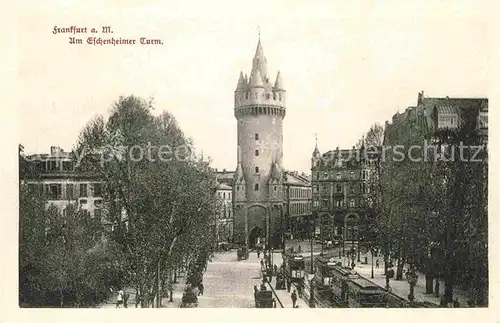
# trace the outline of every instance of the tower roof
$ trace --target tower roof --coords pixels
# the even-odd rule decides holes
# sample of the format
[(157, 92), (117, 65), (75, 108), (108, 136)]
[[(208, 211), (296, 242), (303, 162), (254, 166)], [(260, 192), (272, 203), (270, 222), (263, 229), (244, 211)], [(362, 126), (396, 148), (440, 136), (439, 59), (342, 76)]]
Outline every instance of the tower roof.
[(252, 76), (254, 73), (254, 71), (259, 71), (263, 81), (267, 80), (267, 60), (264, 54), (261, 42), (259, 36), (259, 39), (256, 50), (254, 58), (253, 57)]
[(282, 180), (282, 174), (281, 170), (279, 166), (276, 162), (272, 162), (274, 163), (271, 165), (270, 180), (269, 178), (270, 182), (276, 182), (280, 183)]
[(278, 71), (274, 87), (275, 89), (279, 89), (283, 90), (284, 89), (283, 84), (281, 77), (280, 71)]
[(237, 185), (239, 183), (243, 183), (245, 182), (244, 179), (243, 172), (242, 168), (241, 163), (238, 163), (238, 164), (234, 177), (234, 181)]
[(236, 91), (243, 90), (245, 89), (247, 83), (243, 74), (241, 70), (237, 86)]
[(263, 87), (263, 80), (261, 74), (259, 70), (254, 70), (251, 75), (250, 78), (250, 87)]

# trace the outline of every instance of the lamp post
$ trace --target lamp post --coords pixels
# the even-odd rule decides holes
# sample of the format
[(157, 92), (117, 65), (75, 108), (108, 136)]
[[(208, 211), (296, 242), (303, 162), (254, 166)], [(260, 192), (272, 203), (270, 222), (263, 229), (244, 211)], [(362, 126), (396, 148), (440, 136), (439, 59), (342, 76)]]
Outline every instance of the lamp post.
[(374, 252), (372, 247), (371, 252), (372, 259), (371, 266), (371, 278), (375, 278), (374, 277)]
[(310, 281), (310, 288), (309, 307), (311, 308), (315, 308), (314, 297), (314, 288), (313, 284), (314, 270), (313, 246), (314, 228), (314, 220), (311, 216), (311, 226), (310, 232), (311, 230), (310, 239), (311, 246), (310, 251), (310, 258), (311, 256), (310, 265), (311, 278)]

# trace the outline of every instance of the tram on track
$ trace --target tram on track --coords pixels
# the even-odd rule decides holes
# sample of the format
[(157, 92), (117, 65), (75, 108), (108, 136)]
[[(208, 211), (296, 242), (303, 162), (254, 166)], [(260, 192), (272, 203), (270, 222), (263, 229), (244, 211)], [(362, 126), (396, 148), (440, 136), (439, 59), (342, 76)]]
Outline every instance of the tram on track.
[(288, 249), (283, 256), (285, 267), (285, 277), (290, 278), (292, 283), (302, 283), (304, 279), (305, 273), (305, 264), (303, 256)]
[(322, 299), (326, 301), (331, 307), (385, 307), (386, 301), (386, 293), (384, 289), (372, 282), (353, 272), (350, 268), (342, 267), (341, 263), (325, 257), (316, 257), (315, 268), (316, 266), (315, 284)]

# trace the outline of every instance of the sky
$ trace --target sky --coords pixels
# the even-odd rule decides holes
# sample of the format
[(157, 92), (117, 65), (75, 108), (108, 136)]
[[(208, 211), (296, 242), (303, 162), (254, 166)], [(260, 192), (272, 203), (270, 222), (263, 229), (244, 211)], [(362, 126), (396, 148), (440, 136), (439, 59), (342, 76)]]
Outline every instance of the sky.
[[(382, 124), (396, 113), (416, 104), (418, 92), (422, 90), (429, 97), (489, 97), (493, 90), (492, 81), (498, 70), (493, 59), (497, 54), (499, 37), (495, 23), (499, 6), (495, 1), (263, 1), (227, 1), (219, 0), (199, 2), (175, 1), (57, 1), (19, 5), (17, 21), (19, 105), (17, 111), (17, 134), (27, 153), (46, 153), (54, 145), (70, 151), (82, 127), (97, 114), (107, 115), (112, 104), (121, 94), (155, 98), (155, 115), (166, 109), (174, 114), (184, 132), (193, 139), (197, 150), (212, 158), (212, 167), (234, 171), (236, 164), (236, 123), (233, 97), (240, 71), (249, 74), (258, 39), (258, 29), (268, 65), (268, 73), (273, 81), (279, 69), (287, 94), (287, 114), (284, 121), (284, 168), (308, 173), (316, 134), (320, 151), (352, 147), (375, 121)], [(52, 34), (54, 27), (73, 27), (99, 28), (110, 25), (114, 37), (131, 38), (147, 37), (162, 40), (163, 45), (142, 45), (93, 46), (84, 43), (88, 35), (83, 35), (84, 45), (69, 44), (68, 34)]]

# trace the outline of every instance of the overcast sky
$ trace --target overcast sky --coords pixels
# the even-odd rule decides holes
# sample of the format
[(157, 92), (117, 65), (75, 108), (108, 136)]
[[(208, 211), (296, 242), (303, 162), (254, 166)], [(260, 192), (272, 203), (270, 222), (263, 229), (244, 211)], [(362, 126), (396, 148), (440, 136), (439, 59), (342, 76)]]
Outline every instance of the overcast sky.
[[(309, 172), (311, 154), (314, 148), (314, 133), (318, 134), (320, 151), (352, 147), (373, 122), (385, 123), (395, 113), (416, 104), (417, 94), (421, 89), (429, 96), (472, 97), (489, 97), (494, 72), (491, 59), (498, 47), (496, 25), (491, 14), (498, 12), (498, 6), (486, 1), (279, 1), (206, 1), (195, 4), (185, 1), (81, 1), (60, 1), (32, 3), (19, 11), (19, 65), (20, 97), (18, 113), (19, 139), (29, 153), (47, 153), (53, 144), (68, 150), (72, 149), (81, 128), (96, 114), (107, 114), (111, 105), (119, 96), (132, 94), (155, 99), (156, 113), (167, 109), (174, 114), (186, 134), (194, 139), (196, 148), (212, 158), (214, 167), (232, 170), (236, 167), (236, 122), (233, 111), (233, 96), (240, 71), (249, 73), (258, 38), (256, 26), (260, 26), (263, 49), (268, 62), (268, 73), (273, 80), (280, 69), (288, 98), (287, 115), (284, 122), (284, 166), (288, 169)], [(77, 26), (90, 28), (110, 25), (114, 32), (113, 37), (132, 38), (146, 37), (162, 39), (164, 46), (114, 46), (69, 45), (68, 35), (51, 33), (55, 25), (62, 27)]]

